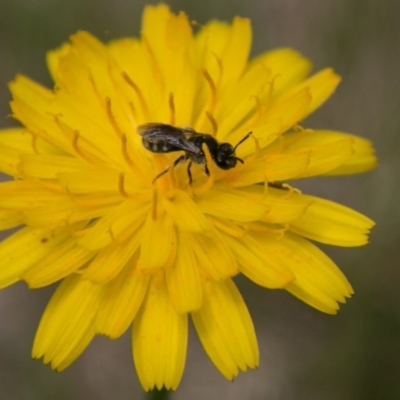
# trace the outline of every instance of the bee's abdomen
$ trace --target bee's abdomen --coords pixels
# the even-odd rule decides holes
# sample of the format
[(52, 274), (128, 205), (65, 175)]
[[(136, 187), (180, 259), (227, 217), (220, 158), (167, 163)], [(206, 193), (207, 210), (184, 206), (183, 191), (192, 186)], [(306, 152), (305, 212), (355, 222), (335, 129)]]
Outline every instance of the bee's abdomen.
[(170, 146), (164, 141), (150, 141), (143, 138), (142, 143), (143, 141), (143, 146), (148, 150), (155, 153), (164, 153), (169, 152), (174, 150), (174, 146)]

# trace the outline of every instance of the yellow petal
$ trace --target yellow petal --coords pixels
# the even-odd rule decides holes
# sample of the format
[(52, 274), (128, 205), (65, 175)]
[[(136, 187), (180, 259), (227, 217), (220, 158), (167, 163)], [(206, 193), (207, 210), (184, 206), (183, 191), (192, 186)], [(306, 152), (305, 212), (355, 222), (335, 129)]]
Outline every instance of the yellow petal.
[(331, 68), (328, 68), (323, 70), (311, 77), (303, 83), (304, 86), (308, 86), (311, 90), (312, 100), (310, 107), (308, 111), (308, 115), (315, 111), (318, 108), (331, 96), (340, 82), (342, 78), (334, 72)]
[(231, 34), (231, 26), (228, 24), (217, 20), (213, 20), (200, 27), (199, 31), (195, 36), (195, 40), (198, 59), (198, 64), (204, 67), (213, 78), (219, 77), (220, 72), (220, 67), (218, 64), (218, 58), (221, 59), (220, 55), (223, 51), (228, 41)]
[(190, 196), (185, 192), (181, 190), (177, 190), (169, 197), (163, 196), (162, 201), (163, 208), (172, 218), (177, 226), (182, 230), (198, 232), (207, 231), (211, 227), (208, 220), (200, 209)]
[(0, 230), (6, 230), (17, 226), (21, 224), (23, 219), (22, 214), (18, 211), (10, 210), (6, 210), (0, 209)]
[[(75, 99), (86, 100), (91, 100), (92, 109), (79, 109), (68, 101), (62, 104), (64, 108), (63, 120), (67, 125), (75, 127), (80, 130), (83, 136), (93, 138), (93, 134), (82, 129), (88, 121), (95, 123), (97, 127), (102, 119), (105, 124), (104, 128), (99, 126), (100, 130), (96, 134), (96, 138), (103, 140), (112, 146), (107, 150), (112, 151), (118, 142), (114, 140), (107, 140), (103, 133), (107, 134), (106, 129), (110, 132), (111, 125), (106, 113), (101, 109), (106, 101), (106, 97), (112, 99), (112, 111), (118, 121), (123, 118), (123, 114), (119, 113), (118, 108), (120, 99), (116, 93), (116, 89), (111, 79), (108, 78), (110, 68), (107, 47), (95, 37), (89, 33), (84, 31), (80, 31), (70, 36), (70, 41), (74, 51), (69, 53), (68, 57), (64, 57), (60, 63), (59, 71), (62, 72), (64, 80), (67, 76), (69, 81), (63, 83), (69, 83), (65, 87), (66, 90), (61, 90), (58, 94), (62, 96), (74, 95)], [(73, 72), (66, 70), (70, 61), (76, 67)], [(84, 115), (88, 117), (87, 122), (79, 118)], [(79, 93), (78, 83), (84, 84)], [(90, 91), (84, 92), (84, 88), (90, 88)], [(93, 116), (97, 114), (98, 120), (97, 122)], [(96, 110), (101, 112), (93, 114)], [(59, 97), (64, 99), (67, 100), (67, 97)], [(78, 112), (76, 113), (70, 112), (73, 110)]]
[(191, 58), (191, 47), (193, 39), (192, 34), (192, 28), (186, 14), (181, 12), (177, 15), (171, 14), (166, 25), (166, 31), (161, 37), (163, 43), (160, 47), (162, 52), (158, 61), (163, 74), (163, 96), (162, 103), (164, 106), (165, 114), (160, 116), (162, 120), (167, 120), (171, 115), (171, 111), (169, 105), (169, 95), (173, 94), (174, 103), (180, 105), (175, 110), (175, 122), (186, 124), (191, 120), (194, 99), (196, 95), (195, 75), (192, 66), (193, 61)]
[(94, 222), (84, 237), (78, 240), (78, 244), (91, 250), (97, 250), (102, 248), (109, 244), (125, 231), (133, 225), (138, 227), (141, 223), (148, 209), (148, 205), (144, 202), (136, 202), (127, 200), (114, 207), (108, 214)]
[(308, 170), (310, 162), (310, 153), (305, 152), (298, 154), (282, 154), (276, 155), (272, 154), (266, 156), (264, 160), (265, 166), (265, 170), (264, 175), (268, 181), (272, 182), (292, 179), (297, 177), (303, 174), (305, 170)]
[[(274, 96), (280, 93), (289, 86), (294, 84), (305, 78), (310, 68), (310, 62), (292, 49), (279, 49), (265, 53), (251, 61), (242, 77), (234, 81), (219, 94), (219, 101), (216, 106), (215, 114), (219, 127), (220, 139), (225, 138), (226, 134), (242, 124), (244, 115), (254, 115), (257, 111), (255, 107), (257, 103), (256, 100), (261, 104), (270, 105)], [(243, 128), (240, 133), (243, 135)], [(236, 141), (236, 137), (231, 140)]]
[(54, 154), (62, 153), (53, 146), (30, 133), (26, 129), (18, 128), (11, 128), (9, 129), (5, 129), (0, 131), (0, 171), (12, 176), (17, 176), (21, 174), (21, 167), (20, 163), (22, 154), (30, 154), (36, 152), (40, 153), (42, 156), (47, 153)]
[[(247, 62), (251, 43), (251, 28), (250, 21), (245, 18), (235, 17), (231, 26), (217, 21), (213, 21), (205, 25), (196, 36), (196, 39), (199, 52), (202, 57), (201, 63), (208, 72), (212, 78), (222, 86), (228, 82), (239, 78), (243, 72)], [(222, 65), (222, 72), (220, 67), (219, 61)]]
[(309, 157), (309, 163), (306, 169), (300, 172), (295, 178), (301, 178), (321, 175), (333, 170), (344, 163), (352, 157), (355, 151), (354, 148), (354, 141), (350, 138), (340, 140), (326, 145), (316, 146), (310, 149), (303, 150)]
[(249, 199), (245, 195), (240, 193), (241, 192), (225, 189), (219, 189), (213, 188), (200, 196), (196, 197), (195, 201), (200, 210), (206, 214), (212, 215), (216, 217), (225, 218), (237, 221), (252, 221), (257, 220), (265, 213), (266, 209), (263, 205)]
[[(66, 188), (69, 192), (76, 194), (87, 194), (99, 192), (116, 192), (118, 189), (118, 184), (120, 175), (117, 171), (108, 169), (102, 170), (99, 168), (79, 168), (78, 171), (60, 171), (57, 176), (58, 179), (61, 185)], [(73, 165), (69, 166), (73, 168)]]
[[(112, 76), (117, 84), (119, 89), (124, 95), (135, 111), (135, 123), (131, 124), (134, 128), (138, 124), (147, 122), (151, 119), (155, 121), (162, 121), (162, 115), (168, 107), (168, 103), (163, 105), (162, 98), (163, 94), (161, 90), (154, 90), (154, 57), (149, 50), (148, 46), (136, 39), (132, 38), (124, 38), (110, 43), (108, 49), (113, 60), (120, 72)], [(148, 115), (151, 109), (152, 115)], [(140, 60), (140, 62), (135, 61)]]
[(272, 152), (271, 154), (267, 154), (264, 156), (260, 156), (253, 160), (246, 162), (244, 167), (233, 172), (229, 177), (229, 181), (233, 186), (238, 187), (248, 186), (253, 184), (262, 183), (266, 181), (277, 181), (293, 179), (307, 169), (310, 162), (310, 155), (305, 152), (297, 154), (281, 154)]
[(0, 207), (12, 209), (20, 209), (22, 210), (36, 206), (42, 205), (54, 202), (61, 202), (66, 203), (67, 197), (63, 189), (56, 185), (48, 185), (26, 180), (27, 181), (20, 181), (9, 181), (0, 183)]
[(182, 314), (196, 310), (200, 308), (202, 301), (202, 292), (200, 271), (196, 257), (192, 247), (192, 241), (187, 238), (185, 233), (179, 233), (177, 238), (178, 242), (178, 249), (174, 265), (166, 270), (166, 281), (168, 288), (170, 298), (177, 312)]
[(307, 150), (313, 151), (314, 148), (318, 149), (329, 148), (329, 145), (343, 143), (347, 138), (352, 144), (352, 153), (350, 157), (343, 160), (342, 164), (324, 173), (326, 175), (341, 175), (354, 174), (364, 172), (374, 168), (377, 164), (377, 159), (374, 153), (373, 145), (370, 141), (354, 135), (342, 132), (326, 130), (305, 130), (297, 133), (291, 133), (284, 135), (283, 140), (285, 142), (284, 147), (286, 152), (295, 152)]
[[(151, 58), (149, 67), (158, 71), (156, 80), (150, 75), (147, 84), (138, 83), (144, 91), (150, 90), (155, 93), (146, 93), (147, 101), (154, 113), (153, 119), (159, 121), (169, 120), (171, 116), (171, 110), (169, 106), (169, 95), (173, 95), (174, 103), (182, 105), (176, 108), (175, 119), (187, 125), (192, 114), (193, 100), (196, 93), (195, 88), (196, 77), (192, 66), (191, 52), (193, 39), (191, 26), (187, 16), (182, 11), (176, 15), (172, 14), (167, 6), (160, 5), (156, 7), (147, 7), (143, 15), (143, 23), (142, 36), (146, 44), (146, 49), (150, 54)], [(158, 86), (158, 90), (154, 90), (154, 84)]]
[(150, 6), (145, 7), (142, 17), (142, 28), (141, 33), (143, 38), (147, 40), (152, 48), (153, 52), (158, 56), (165, 54), (165, 48), (161, 48), (165, 42), (165, 38), (166, 28), (169, 19), (174, 17), (170, 10), (168, 6), (164, 4), (160, 4), (156, 6)]
[(85, 271), (83, 272), (82, 277), (98, 284), (104, 284), (108, 282), (118, 275), (126, 265), (132, 261), (131, 259), (140, 245), (142, 233), (140, 229), (137, 229), (130, 233), (128, 238), (121, 243), (111, 243), (106, 247), (100, 250), (95, 257), (90, 263)]
[(34, 143), (33, 136), (24, 129), (18, 128), (13, 128), (11, 129), (1, 130), (0, 135), (0, 170), (8, 175), (15, 176), (19, 173), (20, 154), (31, 153), (34, 151), (33, 146)]
[(80, 268), (93, 257), (94, 253), (89, 251), (82, 247), (76, 245), (75, 240), (68, 239), (47, 253), (48, 254), (37, 263), (22, 274), (21, 279), (27, 282), (30, 288), (37, 288), (49, 285), (76, 271)]
[(74, 346), (69, 349), (69, 354), (66, 356), (66, 352), (62, 352), (51, 361), (51, 367), (55, 369), (57, 372), (61, 372), (77, 359), (83, 352), (93, 339), (95, 335), (95, 330), (93, 325), (88, 327), (86, 332), (82, 334), (78, 343)]
[(272, 224), (284, 224), (300, 217), (306, 210), (313, 201), (306, 198), (294, 190), (286, 190), (278, 189), (269, 186), (266, 188), (261, 185), (253, 185), (240, 190), (250, 198), (257, 198), (260, 203), (266, 207), (266, 212), (259, 220)]
[(58, 229), (54, 230), (44, 229), (37, 229), (29, 227), (25, 227), (3, 240), (0, 244), (0, 258), (2, 261), (2, 268), (0, 268), (0, 287), (5, 287), (14, 283), (20, 279), (20, 275), (34, 265), (60, 244), (65, 241), (68, 235), (65, 229)]
[[(224, 87), (224, 90), (218, 94), (218, 101), (216, 104), (214, 113), (215, 118), (218, 122), (218, 137), (220, 141), (231, 140), (225, 139), (228, 133), (229, 133), (242, 124), (244, 115), (253, 115), (255, 112), (255, 99), (260, 98), (261, 94), (270, 87), (271, 76), (269, 72), (263, 64), (258, 63), (252, 68), (248, 69), (240, 79), (232, 81)], [(203, 128), (198, 127), (199, 131)]]
[(323, 312), (335, 315), (339, 307), (338, 302), (344, 303), (346, 297), (350, 297), (353, 293), (352, 287), (343, 274), (333, 262), (320, 250), (316, 246), (304, 239), (294, 234), (287, 233), (280, 242), (281, 250), (279, 254), (281, 262), (285, 263), (293, 272), (295, 279), (286, 286), (285, 289), (308, 304)]
[(94, 334), (94, 319), (97, 313), (103, 291), (102, 287), (94, 285), (87, 281), (82, 281), (78, 276), (71, 276), (63, 281), (57, 289), (47, 306), (38, 328), (35, 339), (32, 352), (32, 357), (37, 358), (44, 357), (44, 363), (50, 363), (53, 369), (60, 370), (66, 367), (76, 359), (89, 343)]
[[(327, 175), (341, 175), (356, 174), (366, 172), (376, 167), (378, 162), (372, 142), (363, 138), (351, 135), (353, 142), (353, 147), (354, 151), (353, 155), (342, 164), (338, 167), (328, 172)], [(336, 136), (339, 132), (333, 132)], [(350, 136), (347, 134), (341, 134), (344, 136)], [(325, 132), (331, 133), (328, 131), (324, 131)]]
[(268, 212), (263, 216), (262, 221), (273, 224), (283, 224), (295, 220), (305, 213), (312, 201), (308, 201), (303, 196), (297, 193), (281, 193), (286, 191), (278, 189), (268, 188), (268, 195), (263, 201), (264, 205), (268, 206)]
[[(253, 68), (257, 65), (262, 65), (265, 70), (270, 70), (273, 80), (269, 83), (273, 86), (267, 88), (272, 91), (273, 95), (276, 96), (280, 94), (285, 90), (304, 79), (308, 74), (312, 66), (310, 61), (293, 49), (287, 48), (280, 48), (261, 54), (250, 61), (249, 68)], [(266, 96), (270, 96), (267, 90)]]
[[(70, 38), (73, 50), (65, 54), (58, 61), (56, 101), (52, 105), (52, 119), (57, 122), (58, 131), (62, 133), (60, 136), (68, 139), (68, 147), (72, 153), (91, 161), (99, 165), (105, 164), (117, 165), (121, 163), (121, 151), (122, 143), (119, 139), (122, 132), (130, 136), (134, 135), (134, 127), (132, 123), (131, 112), (128, 100), (121, 97), (110, 76), (111, 62), (108, 58), (107, 47), (87, 32), (78, 32)], [(75, 141), (78, 134), (79, 140)]]
[(160, 390), (163, 386), (169, 390), (175, 390), (179, 384), (185, 364), (187, 341), (187, 315), (177, 313), (169, 297), (164, 280), (157, 276), (150, 285), (146, 299), (135, 320), (133, 330), (133, 357), (138, 376), (143, 388), (147, 391), (156, 387)]
[[(272, 289), (281, 288), (287, 285), (294, 277), (292, 273), (286, 266), (281, 264), (277, 258), (273, 256), (275, 252), (267, 251), (263, 242), (261, 242), (248, 235), (238, 239), (225, 236), (225, 239), (230, 246), (238, 261), (240, 271), (252, 281), (264, 287)], [(272, 246), (278, 240), (273, 236), (268, 238), (269, 242)]]
[(122, 273), (106, 286), (104, 293), (96, 320), (96, 329), (97, 333), (106, 335), (113, 339), (120, 337), (128, 328), (132, 323), (143, 301), (148, 285), (149, 277), (134, 272), (132, 266), (125, 269)]
[(297, 85), (290, 90), (286, 91), (281, 97), (280, 95), (280, 100), (285, 99), (289, 97), (294, 93), (305, 88), (309, 88), (312, 98), (311, 103), (307, 112), (303, 117), (304, 118), (310, 114), (323, 104), (332, 94), (341, 80), (340, 76), (335, 73), (331, 68), (327, 68), (320, 71), (312, 76), (306, 80)]
[(259, 355), (257, 341), (252, 321), (245, 304), (239, 292), (234, 284), (230, 279), (222, 282), (207, 281), (205, 285), (205, 296), (203, 304), (200, 310), (192, 314), (193, 321), (201, 342), (206, 352), (214, 364), (218, 369), (227, 379), (231, 380), (238, 375), (239, 370), (245, 371), (249, 368), (257, 368)]
[(349, 208), (334, 202), (312, 196), (302, 196), (311, 201), (311, 204), (305, 213), (296, 220), (292, 221), (290, 225), (290, 230), (304, 237), (323, 243), (339, 246), (349, 247), (365, 245), (368, 241), (368, 236), (370, 229), (374, 226), (374, 222), (365, 216)]
[(44, 139), (53, 145), (64, 150), (66, 152), (73, 152), (73, 148), (72, 141), (63, 134), (56, 122), (55, 116), (53, 113), (53, 108), (54, 94), (49, 90), (45, 88), (26, 77), (19, 75), (9, 85), (14, 99), (10, 104), (14, 117), (20, 121), (24, 125), (33, 133), (35, 137), (39, 137)]
[(72, 47), (69, 43), (66, 43), (61, 46), (53, 51), (49, 51), (46, 55), (46, 59), (48, 68), (51, 75), (54, 81), (57, 81), (58, 77), (59, 66), (60, 60), (61, 59), (70, 52)]
[[(13, 99), (19, 99), (25, 103), (26, 105), (31, 106), (43, 117), (45, 117), (45, 110), (50, 110), (50, 104), (54, 97), (53, 93), (48, 89), (41, 85), (35, 82), (29, 78), (22, 75), (17, 75), (14, 81), (10, 82), (10, 89), (13, 95)], [(48, 115), (47, 117), (48, 120), (52, 120)]]
[[(273, 105), (261, 118), (258, 126), (253, 129), (253, 136), (258, 140), (261, 147), (264, 147), (276, 140), (280, 134), (286, 131), (303, 119), (308, 109), (309, 109), (312, 98), (308, 87), (297, 91), (290, 96), (285, 96), (285, 98), (279, 98)], [(243, 143), (242, 150), (246, 155), (246, 148), (250, 149), (250, 143)]]
[(145, 224), (141, 232), (142, 240), (140, 250), (140, 256), (138, 262), (138, 270), (144, 272), (144, 271), (151, 272), (159, 268), (164, 267), (168, 260), (172, 257), (172, 262), (176, 251), (177, 243), (175, 228), (171, 219), (168, 214), (165, 213), (154, 220), (152, 215), (148, 214)]
[(216, 229), (208, 235), (198, 234), (192, 234), (190, 241), (190, 245), (197, 259), (197, 268), (201, 269), (203, 274), (207, 277), (211, 277), (211, 279), (219, 281), (235, 275), (238, 273), (238, 268), (236, 260), (233, 253), (221, 234), (220, 235)]
[(113, 206), (119, 202), (120, 198), (115, 199), (110, 196), (99, 194), (98, 201), (87, 201), (88, 204), (78, 204), (72, 200), (70, 196), (54, 196), (54, 201), (34, 204), (30, 204), (31, 206), (22, 212), (24, 223), (30, 226), (41, 227), (56, 227), (67, 223), (71, 224), (77, 222), (94, 220), (103, 216), (109, 213)]
[(246, 18), (235, 17), (232, 22), (230, 34), (224, 49), (219, 56), (222, 62), (223, 68), (223, 78), (222, 85), (226, 82), (238, 79), (242, 74), (247, 62), (250, 49), (252, 36), (250, 20)]
[(82, 173), (88, 166), (80, 160), (74, 157), (67, 156), (51, 155), (23, 154), (21, 156), (20, 171), (24, 174), (33, 177), (48, 179), (57, 179), (59, 174), (69, 172)]

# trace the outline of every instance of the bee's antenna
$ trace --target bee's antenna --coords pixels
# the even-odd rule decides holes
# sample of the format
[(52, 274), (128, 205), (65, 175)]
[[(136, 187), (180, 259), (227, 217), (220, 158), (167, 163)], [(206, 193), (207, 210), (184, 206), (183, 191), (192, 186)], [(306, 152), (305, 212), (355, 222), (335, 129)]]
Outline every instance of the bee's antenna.
[(236, 160), (243, 164), (244, 164), (244, 162), (241, 158), (235, 157)]
[[(235, 151), (240, 144), (241, 144), (251, 136), (253, 132), (251, 131), (243, 138), (235, 145), (234, 150)], [(243, 163), (242, 159), (236, 158), (237, 160), (242, 162)]]

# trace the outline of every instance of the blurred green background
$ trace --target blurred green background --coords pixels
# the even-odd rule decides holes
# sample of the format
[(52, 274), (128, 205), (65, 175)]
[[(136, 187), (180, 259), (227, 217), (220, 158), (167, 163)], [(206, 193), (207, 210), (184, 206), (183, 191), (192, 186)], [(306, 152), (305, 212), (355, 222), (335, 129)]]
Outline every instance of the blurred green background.
[[(336, 317), (321, 314), (281, 291), (266, 291), (242, 279), (238, 282), (253, 317), (258, 335), (261, 357), (259, 370), (242, 374), (232, 383), (224, 380), (203, 353), (195, 334), (191, 332), (185, 373), (179, 389), (169, 397), (175, 400), (225, 399), (312, 400), (400, 400), (400, 192), (400, 2), (396, 0), (234, 0), (168, 1), (174, 11), (184, 10), (200, 24), (214, 18), (230, 21), (236, 14), (252, 19), (254, 35), (253, 54), (272, 48), (287, 46), (295, 48), (314, 61), (316, 69), (332, 65), (344, 79), (332, 99), (302, 126), (313, 128), (330, 128), (359, 134), (375, 143), (380, 162), (379, 168), (369, 174), (339, 178), (314, 179), (300, 185), (303, 190), (341, 202), (366, 214), (378, 222), (367, 248), (323, 248), (337, 262), (353, 284), (356, 294)], [(132, 366), (129, 333), (117, 342), (98, 337), (79, 360), (61, 374), (56, 374), (40, 362), (30, 360), (30, 350), (38, 320), (54, 288), (29, 292), (23, 283), (0, 291), (0, 398), (5, 400), (140, 399), (145, 397)], [(50, 86), (45, 64), (45, 52), (67, 40), (69, 35), (80, 29), (88, 30), (104, 40), (139, 34), (141, 12), (145, 2), (136, 0), (0, 0), (0, 128), (15, 124), (9, 117), (7, 83), (19, 72)]]

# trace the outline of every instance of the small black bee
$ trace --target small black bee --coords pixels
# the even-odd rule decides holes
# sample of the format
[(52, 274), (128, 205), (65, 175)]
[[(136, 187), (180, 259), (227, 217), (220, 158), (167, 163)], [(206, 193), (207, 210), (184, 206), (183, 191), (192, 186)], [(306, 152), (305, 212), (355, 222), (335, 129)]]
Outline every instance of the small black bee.
[[(189, 178), (189, 184), (192, 184), (192, 178), (191, 169), (192, 163), (205, 165), (205, 173), (209, 176), (209, 171), (206, 162), (206, 158), (202, 148), (203, 143), (207, 146), (214, 162), (218, 167), (224, 170), (232, 169), (236, 166), (238, 161), (243, 164), (243, 160), (236, 156), (235, 152), (238, 146), (251, 136), (252, 132), (249, 133), (233, 147), (230, 143), (220, 143), (210, 134), (199, 133), (190, 128), (178, 128), (167, 124), (157, 123), (150, 123), (141, 125), (137, 129), (138, 133), (142, 136), (142, 141), (145, 148), (154, 153), (165, 153), (179, 151), (184, 151), (185, 153), (177, 158), (173, 163), (174, 168), (185, 161), (189, 160), (187, 171)], [(162, 176), (169, 171), (168, 167), (154, 178), (153, 183)]]

